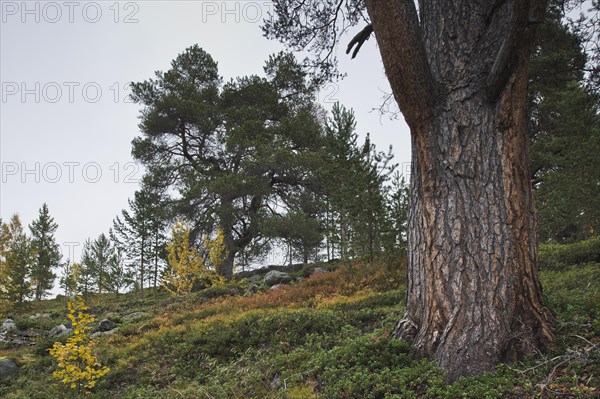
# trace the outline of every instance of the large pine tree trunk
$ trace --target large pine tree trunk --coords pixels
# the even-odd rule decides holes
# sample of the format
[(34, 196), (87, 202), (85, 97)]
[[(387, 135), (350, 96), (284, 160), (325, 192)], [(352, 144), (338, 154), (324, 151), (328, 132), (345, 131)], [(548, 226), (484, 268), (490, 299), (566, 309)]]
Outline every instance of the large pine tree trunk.
[(550, 345), (553, 340), (550, 315), (542, 303), (541, 287), (538, 279), (534, 205), (529, 177), (526, 114), (527, 66), (534, 35), (530, 19), (538, 14), (536, 0), (461, 2), (420, 2), (420, 22), (411, 0), (370, 0), (367, 4), (392, 90), (411, 130), (412, 156), (408, 246), (409, 258), (409, 281), (406, 317), (398, 323), (397, 335), (413, 344), (420, 356), (436, 359), (449, 374), (450, 380), (492, 369), (500, 361), (513, 361)]
[(403, 330), (404, 338), (412, 340), (421, 355), (435, 358), (454, 376), (477, 373), (492, 368), (501, 361), (513, 361), (549, 344), (552, 336), (547, 312), (543, 306), (538, 276), (534, 210), (527, 166), (527, 138), (524, 131), (524, 114), (514, 107), (515, 102), (508, 98), (497, 104), (489, 104), (484, 99), (473, 98), (466, 101), (455, 101), (433, 118), (428, 132), (422, 132), (413, 138), (413, 172), (411, 186), (409, 225), (409, 288), (407, 315), (416, 328)]
[(217, 272), (228, 280), (232, 279), (233, 276), (234, 264), (236, 253), (235, 249), (229, 249), (228, 254), (224, 261), (219, 265), (217, 265)]

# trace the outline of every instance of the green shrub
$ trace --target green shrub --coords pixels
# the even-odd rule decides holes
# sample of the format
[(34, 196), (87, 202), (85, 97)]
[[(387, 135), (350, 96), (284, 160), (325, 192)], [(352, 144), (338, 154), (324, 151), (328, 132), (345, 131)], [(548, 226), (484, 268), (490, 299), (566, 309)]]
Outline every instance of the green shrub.
[(299, 311), (281, 312), (274, 314), (252, 313), (232, 322), (219, 322), (211, 323), (196, 331), (192, 332), (190, 340), (192, 345), (191, 352), (181, 354), (185, 357), (196, 357), (199, 351), (203, 354), (208, 356), (227, 359), (250, 348), (271, 346), (283, 343), (290, 345), (302, 345), (312, 334), (321, 335), (334, 334), (340, 331), (344, 324), (341, 316), (331, 311), (325, 310), (320, 311), (298, 310)]
[(385, 394), (398, 393), (404, 393), (395, 389), (398, 371), (414, 364), (412, 350), (408, 344), (392, 338), (372, 335), (357, 338), (318, 356), (313, 359), (312, 375), (321, 383), (324, 396), (328, 398), (383, 398)]
[(540, 268), (555, 269), (561, 269), (581, 264), (593, 262), (600, 262), (600, 236), (588, 240), (570, 244), (541, 244), (539, 252), (539, 262)]

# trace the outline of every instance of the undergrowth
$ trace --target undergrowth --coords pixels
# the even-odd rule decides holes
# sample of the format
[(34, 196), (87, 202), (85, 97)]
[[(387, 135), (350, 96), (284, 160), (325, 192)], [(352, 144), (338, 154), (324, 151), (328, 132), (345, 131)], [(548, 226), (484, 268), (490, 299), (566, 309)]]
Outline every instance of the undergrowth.
[[(600, 263), (541, 273), (546, 302), (556, 316), (557, 345), (551, 352), (537, 355), (523, 363), (499, 366), (495, 371), (475, 377), (462, 378), (450, 385), (446, 384), (446, 375), (432, 362), (414, 359), (412, 348), (390, 336), (395, 324), (402, 314), (406, 293), (404, 270), (356, 263), (341, 265), (334, 272), (314, 275), (298, 284), (249, 295), (241, 295), (239, 289), (223, 288), (218, 295), (199, 292), (182, 298), (170, 298), (162, 294), (135, 301), (124, 295), (121, 300), (94, 298), (92, 309), (99, 318), (107, 312), (145, 311), (149, 316), (139, 320), (121, 322), (118, 333), (97, 339), (98, 356), (111, 370), (87, 397), (94, 398), (355, 398), (376, 399), (425, 398), (597, 398), (600, 387), (600, 286)], [(39, 348), (49, 344), (41, 340), (37, 347), (3, 350), (0, 354), (15, 359), (20, 367), (19, 375), (8, 381), (0, 382), (0, 398), (64, 398), (64, 388), (52, 381), (53, 360)], [(56, 304), (51, 304), (55, 313), (65, 312)], [(29, 314), (41, 312), (42, 308), (28, 310)]]

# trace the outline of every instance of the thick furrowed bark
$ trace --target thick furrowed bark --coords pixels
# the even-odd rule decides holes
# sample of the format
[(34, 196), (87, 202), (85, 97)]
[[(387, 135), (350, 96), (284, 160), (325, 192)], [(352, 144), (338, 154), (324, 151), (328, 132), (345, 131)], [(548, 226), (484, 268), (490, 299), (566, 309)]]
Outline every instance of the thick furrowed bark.
[(412, 167), (409, 224), (409, 282), (406, 318), (400, 321), (396, 330), (398, 336), (414, 344), (420, 356), (436, 359), (448, 373), (451, 380), (491, 369), (500, 362), (519, 359), (552, 344), (551, 316), (543, 306), (538, 277), (534, 206), (529, 178), (526, 122), (527, 65), (534, 38), (532, 18), (538, 22), (545, 0), (419, 1), (419, 20), (410, 0), (367, 0), (366, 4), (381, 52), (384, 66), (397, 102), (412, 132)]
[[(452, 381), (462, 375), (473, 375), (491, 369), (500, 362), (517, 360), (552, 343), (550, 316), (542, 304), (541, 289), (537, 276), (537, 260), (534, 210), (527, 166), (527, 141), (524, 116), (512, 90), (508, 90), (498, 104), (490, 104), (484, 95), (457, 102), (453, 99), (433, 118), (428, 132), (413, 135), (413, 173), (411, 181), (411, 211), (409, 217), (409, 288), (406, 320), (401, 321), (397, 331), (400, 337), (414, 344), (420, 356), (437, 359)], [(525, 84), (514, 79), (512, 85)]]
[(228, 251), (228, 255), (226, 259), (219, 265), (217, 267), (217, 273), (224, 277), (228, 280), (232, 279), (233, 275), (234, 263), (236, 252), (232, 251)]

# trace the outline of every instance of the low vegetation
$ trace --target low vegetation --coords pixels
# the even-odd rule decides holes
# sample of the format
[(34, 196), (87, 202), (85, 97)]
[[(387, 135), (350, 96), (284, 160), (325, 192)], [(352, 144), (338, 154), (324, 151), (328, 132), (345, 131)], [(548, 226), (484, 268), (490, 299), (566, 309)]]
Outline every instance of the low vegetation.
[[(550, 353), (538, 354), (524, 363), (502, 365), (492, 372), (446, 384), (444, 372), (431, 362), (414, 358), (412, 348), (391, 336), (396, 322), (402, 314), (406, 291), (403, 269), (355, 262), (322, 265), (334, 271), (314, 275), (298, 283), (252, 294), (243, 291), (244, 283), (194, 292), (186, 296), (174, 297), (163, 291), (148, 293), (143, 300), (129, 294), (116, 297), (110, 294), (92, 295), (88, 301), (91, 313), (99, 319), (109, 314), (120, 325), (116, 333), (93, 339), (98, 360), (111, 369), (90, 392), (88, 398), (347, 398), (383, 399), (402, 398), (592, 398), (600, 395), (600, 285), (600, 263), (590, 263), (562, 270), (542, 271), (545, 299), (556, 317), (557, 346)], [(13, 358), (19, 367), (18, 375), (0, 382), (0, 396), (8, 399), (64, 398), (70, 389), (51, 377), (57, 366), (48, 350), (55, 343), (39, 337), (35, 346), (3, 347), (0, 358)], [(14, 317), (19, 328), (39, 331), (67, 321), (65, 298), (35, 303)], [(144, 317), (129, 320), (121, 315), (143, 311)], [(48, 313), (48, 318), (30, 319), (31, 314)]]
[(544, 244), (540, 245), (539, 258), (540, 268), (562, 269), (592, 262), (600, 262), (600, 236), (570, 244)]

